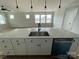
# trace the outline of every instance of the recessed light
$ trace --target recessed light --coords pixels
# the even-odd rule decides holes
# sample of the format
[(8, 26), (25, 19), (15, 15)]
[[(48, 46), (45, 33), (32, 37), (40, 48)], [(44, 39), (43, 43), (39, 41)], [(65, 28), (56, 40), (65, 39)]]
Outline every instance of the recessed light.
[(29, 13), (27, 16), (26, 14), (26, 19), (29, 19), (30, 17)]
[(14, 15), (10, 15), (10, 19), (14, 19)]

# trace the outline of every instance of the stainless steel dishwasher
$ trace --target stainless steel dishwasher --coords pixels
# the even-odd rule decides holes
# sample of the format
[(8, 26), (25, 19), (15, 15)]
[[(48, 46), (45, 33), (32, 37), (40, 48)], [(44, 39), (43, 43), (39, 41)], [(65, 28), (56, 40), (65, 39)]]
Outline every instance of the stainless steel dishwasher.
[(67, 56), (67, 52), (68, 53), (73, 41), (74, 41), (73, 38), (54, 38), (53, 41), (54, 39), (52, 47), (52, 55), (57, 56)]

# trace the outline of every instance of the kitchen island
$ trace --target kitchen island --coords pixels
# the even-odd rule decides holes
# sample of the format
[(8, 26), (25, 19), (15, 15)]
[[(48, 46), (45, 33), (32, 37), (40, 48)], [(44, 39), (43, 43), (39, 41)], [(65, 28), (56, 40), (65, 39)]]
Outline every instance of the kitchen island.
[(74, 38), (78, 39), (79, 37), (79, 35), (65, 30), (64, 29), (60, 29), (46, 28), (41, 28), (41, 31), (47, 31), (49, 34), (49, 36), (29, 36), (30, 32), (39, 30), (36, 28), (15, 28), (17, 29), (13, 29), (9, 31), (6, 31), (2, 33), (0, 33), (0, 48), (2, 52), (3, 50), (3, 55), (51, 55), (52, 46), (53, 40), (53, 38), (72, 38), (76, 39)]

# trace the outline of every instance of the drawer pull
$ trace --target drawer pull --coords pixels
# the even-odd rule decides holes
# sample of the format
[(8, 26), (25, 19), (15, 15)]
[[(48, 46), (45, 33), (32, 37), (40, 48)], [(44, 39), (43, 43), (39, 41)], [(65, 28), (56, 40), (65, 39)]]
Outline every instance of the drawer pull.
[(41, 47), (41, 44), (37, 44), (38, 47)]
[(33, 41), (34, 40), (31, 40), (31, 44)]
[(16, 40), (16, 42), (19, 42), (19, 40)]
[(1, 41), (4, 43), (4, 40)]
[(20, 43), (17, 43), (17, 45), (20, 45)]
[(4, 46), (4, 48), (7, 48), (7, 46)]
[(47, 40), (44, 41), (47, 42)]

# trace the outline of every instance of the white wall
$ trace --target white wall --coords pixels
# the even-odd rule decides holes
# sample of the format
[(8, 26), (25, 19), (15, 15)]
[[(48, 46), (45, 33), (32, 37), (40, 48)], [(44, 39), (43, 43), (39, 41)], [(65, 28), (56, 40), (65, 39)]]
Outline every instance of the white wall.
[(75, 33), (79, 34), (79, 5), (75, 6), (73, 6), (66, 8), (64, 17), (63, 26), (64, 29)]
[[(12, 28), (13, 27), (28, 27), (26, 28), (31, 27), (37, 27), (37, 23), (36, 25), (35, 22), (34, 18), (33, 13), (27, 12), (9, 12), (8, 15), (8, 20)], [(62, 25), (64, 13), (65, 8), (59, 8), (61, 9), (57, 8), (59, 9), (53, 12), (48, 12), (51, 13), (53, 16), (52, 24), (42, 24), (43, 27), (49, 27), (58, 28), (62, 28)], [(25, 18), (25, 14), (30, 14), (31, 19), (27, 19)], [(10, 15), (14, 15), (15, 19), (10, 19), (9, 15), (10, 17)], [(37, 14), (39, 12), (33, 12)], [(42, 13), (41, 11), (40, 14)]]
[[(37, 27), (37, 24), (35, 24), (34, 14), (40, 14), (38, 13), (43, 14), (45, 12), (9, 12), (8, 15), (8, 20), (11, 25), (11, 27), (27, 27), (25, 28), (32, 27)], [(52, 23), (51, 24), (47, 23), (48, 24), (43, 24), (40, 26), (45, 27), (52, 27), (53, 26), (53, 22), (54, 12), (47, 12), (47, 14), (52, 14)], [(26, 19), (25, 15), (26, 15), (29, 14), (30, 15), (30, 19)], [(14, 19), (10, 19), (10, 15), (14, 15)]]
[(79, 10), (78, 8), (78, 12), (75, 18), (74, 25), (73, 23), (72, 30), (71, 31), (75, 33), (79, 34)]
[(62, 28), (62, 24), (64, 15), (65, 8), (62, 8), (58, 9), (56, 12), (55, 10), (54, 21), (54, 28)]
[(78, 11), (76, 16), (75, 19), (73, 26), (71, 31), (75, 33), (79, 34), (79, 0), (74, 0), (76, 1), (72, 3), (73, 8), (74, 7), (78, 7)]
[(68, 8), (65, 10), (64, 19), (63, 23), (64, 22), (63, 24), (63, 28), (67, 30), (71, 31), (72, 28), (75, 20), (76, 14), (77, 16), (78, 8), (76, 7), (72, 8)]

